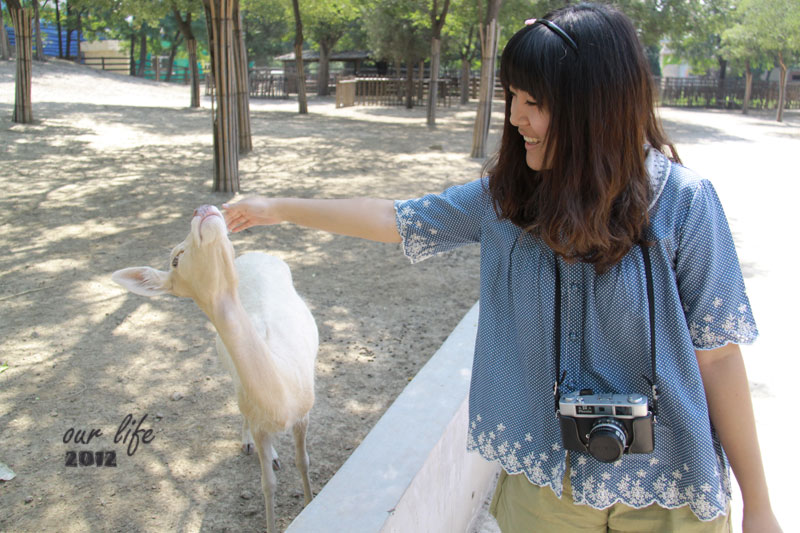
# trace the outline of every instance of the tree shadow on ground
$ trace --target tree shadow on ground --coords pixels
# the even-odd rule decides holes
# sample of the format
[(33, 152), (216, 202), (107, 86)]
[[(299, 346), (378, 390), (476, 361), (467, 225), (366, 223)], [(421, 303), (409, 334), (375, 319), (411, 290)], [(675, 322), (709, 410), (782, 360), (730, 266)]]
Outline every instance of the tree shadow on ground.
[[(186, 236), (190, 214), (197, 205), (227, 201), (231, 194), (210, 192), (212, 158), (208, 115), (188, 109), (51, 103), (38, 104), (35, 124), (19, 126), (0, 116), (1, 155), (11, 171), (3, 174), (0, 210), (0, 349), (9, 369), (0, 375), (0, 450), (18, 477), (0, 495), (0, 530), (260, 530), (265, 519), (256, 457), (239, 455), (239, 417), (229, 378), (214, 360), (212, 327), (193, 303), (172, 298), (146, 299), (126, 293), (109, 281), (110, 272), (130, 265), (166, 266), (169, 250)], [(477, 298), (477, 249), (467, 249), (413, 268), (394, 245), (372, 244), (288, 226), (250, 230), (231, 237), (239, 253), (256, 250), (272, 252), (291, 263), (296, 284), (316, 315), (322, 343), (318, 361), (317, 398), (309, 434), (312, 482), (319, 491)], [(409, 197), (477, 177), (478, 164), (464, 156), (464, 142), (446, 126), (435, 132), (422, 125), (375, 124), (367, 119), (253, 112), (254, 152), (239, 162), (244, 191), (322, 197), (352, 195)], [(279, 474), (278, 511), (282, 528), (303, 508), (290, 437), (284, 435), (277, 444), (285, 466)], [(157, 437), (131, 457), (112, 439), (125, 414), (143, 417)], [(67, 468), (64, 453), (72, 449), (116, 450), (119, 460), (116, 469)], [(101, 448), (62, 443), (67, 429), (102, 428)], [(6, 118), (11, 106), (0, 104), (0, 111)]]

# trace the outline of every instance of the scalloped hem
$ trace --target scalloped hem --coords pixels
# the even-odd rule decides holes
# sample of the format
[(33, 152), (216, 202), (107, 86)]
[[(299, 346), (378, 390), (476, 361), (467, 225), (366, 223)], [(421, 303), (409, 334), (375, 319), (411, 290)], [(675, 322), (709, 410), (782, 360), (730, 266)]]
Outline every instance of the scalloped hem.
[[(616, 498), (606, 505), (595, 505), (588, 502), (585, 498), (578, 501), (575, 500), (573, 495), (573, 504), (578, 505), (583, 505), (601, 511), (609, 508), (619, 503), (635, 509), (642, 509), (651, 505), (656, 504), (663, 508), (671, 510), (688, 507), (697, 518), (703, 522), (710, 522), (722, 516), (730, 515), (731, 498), (728, 494), (725, 508), (716, 508), (716, 512), (710, 515), (700, 515), (690, 502), (673, 505), (666, 504), (662, 502), (657, 498), (652, 498), (646, 501), (639, 503), (631, 503), (621, 498)], [(481, 452), (479, 448), (467, 446), (467, 451), (479, 453), (481, 457), (490, 462), (496, 462), (510, 475), (514, 475), (523, 474), (530, 484), (542, 488), (549, 487), (560, 500), (563, 495), (563, 481), (558, 483), (558, 490), (554, 485), (552, 480), (543, 484), (537, 482), (532, 480), (528, 472), (524, 469), (508, 469), (502, 460), (496, 458), (492, 459), (488, 458)], [(564, 460), (564, 475), (569, 470)]]

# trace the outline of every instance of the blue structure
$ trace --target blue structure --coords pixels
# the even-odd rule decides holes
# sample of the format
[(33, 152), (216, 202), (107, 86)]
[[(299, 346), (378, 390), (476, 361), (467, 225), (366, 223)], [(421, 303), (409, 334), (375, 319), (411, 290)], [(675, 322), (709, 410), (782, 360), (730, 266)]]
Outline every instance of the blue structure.
[[(40, 25), (42, 33), (42, 38), (45, 56), (49, 56), (58, 57), (59, 53), (57, 26), (42, 21)], [(67, 53), (67, 31), (62, 27), (61, 37), (62, 43), (62, 49), (65, 56), (75, 57), (77, 54), (77, 40), (78, 32), (73, 30), (69, 53)], [(12, 46), (16, 46), (15, 37), (15, 33), (13, 27), (6, 26), (6, 31)], [(81, 37), (81, 42), (86, 40)], [(35, 33), (35, 27), (31, 29)]]

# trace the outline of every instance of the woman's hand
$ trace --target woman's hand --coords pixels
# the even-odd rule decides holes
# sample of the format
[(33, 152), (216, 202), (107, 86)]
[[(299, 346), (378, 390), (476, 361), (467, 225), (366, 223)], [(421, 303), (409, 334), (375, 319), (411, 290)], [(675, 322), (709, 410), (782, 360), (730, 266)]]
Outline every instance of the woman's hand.
[(280, 223), (282, 220), (277, 214), (274, 204), (271, 199), (260, 196), (253, 196), (232, 204), (224, 203), (222, 207), (227, 225), (229, 231), (235, 233), (254, 226), (261, 225), (268, 225)]

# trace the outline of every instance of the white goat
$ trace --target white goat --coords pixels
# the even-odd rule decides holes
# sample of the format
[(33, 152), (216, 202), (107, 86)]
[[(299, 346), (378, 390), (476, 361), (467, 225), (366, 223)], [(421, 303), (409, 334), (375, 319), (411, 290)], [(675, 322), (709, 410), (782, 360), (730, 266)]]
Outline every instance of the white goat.
[(136, 294), (151, 296), (167, 293), (192, 299), (206, 314), (217, 330), (217, 349), (219, 357), (232, 374), (240, 410), (243, 416), (242, 448), (248, 454), (255, 445), (260, 462), (268, 532), (275, 533), (274, 496), (276, 479), (272, 466), (276, 457), (273, 446), (274, 435), (293, 428), (297, 467), (301, 473), (306, 505), (312, 497), (308, 473), (308, 458), (306, 447), (308, 416), (314, 402), (314, 368), (318, 345), (318, 331), (310, 311), (294, 289), (290, 270), (282, 260), (262, 253), (248, 253), (234, 259), (234, 252), (222, 214), (213, 205), (196, 208), (191, 221), (191, 231), (184, 241), (173, 249), (170, 259), (171, 268), (168, 272), (146, 267), (127, 268), (114, 272), (111, 279)]

